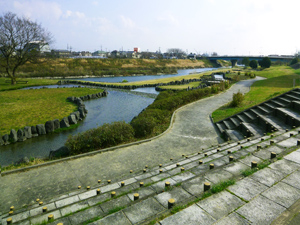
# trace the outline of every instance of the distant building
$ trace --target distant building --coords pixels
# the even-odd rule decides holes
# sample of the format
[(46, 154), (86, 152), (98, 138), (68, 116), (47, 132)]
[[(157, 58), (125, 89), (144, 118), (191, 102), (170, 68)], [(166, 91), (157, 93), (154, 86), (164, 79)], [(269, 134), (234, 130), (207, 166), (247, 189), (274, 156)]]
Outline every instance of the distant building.
[(29, 51), (33, 49), (37, 49), (39, 52), (43, 54), (44, 53), (49, 53), (51, 52), (49, 44), (43, 41), (31, 41), (33, 42), (29, 42), (28, 47)]
[(100, 50), (94, 52), (93, 51), (92, 56), (97, 56), (102, 58), (106, 58), (107, 57), (107, 53), (104, 51), (98, 51)]
[(86, 57), (88, 57), (93, 56), (91, 55), (93, 54), (88, 51), (81, 51), (81, 56)]
[(54, 50), (51, 50), (51, 54), (56, 57), (60, 58), (64, 58), (72, 56), (71, 55), (71, 51), (67, 50), (55, 49), (57, 50), (52, 49)]
[(134, 52), (139, 53), (140, 52), (140, 48), (136, 47), (134, 48)]
[(192, 53), (191, 52), (188, 56), (187, 54), (187, 58), (190, 59), (196, 59), (196, 54)]

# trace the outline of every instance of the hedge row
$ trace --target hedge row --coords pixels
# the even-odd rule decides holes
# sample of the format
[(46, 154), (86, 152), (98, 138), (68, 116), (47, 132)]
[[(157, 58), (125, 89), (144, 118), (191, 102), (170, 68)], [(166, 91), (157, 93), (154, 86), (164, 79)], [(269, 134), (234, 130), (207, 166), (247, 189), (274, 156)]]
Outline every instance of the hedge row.
[(223, 82), (206, 88), (187, 91), (164, 91), (159, 94), (154, 102), (141, 112), (137, 117), (133, 118), (130, 124), (123, 122), (116, 122), (109, 124), (105, 124), (99, 127), (69, 137), (65, 145), (70, 149), (71, 154), (78, 154), (126, 143), (155, 136), (165, 131), (169, 126), (171, 117), (174, 111), (180, 107), (189, 103), (220, 92), (223, 91), (229, 87), (229, 82)]

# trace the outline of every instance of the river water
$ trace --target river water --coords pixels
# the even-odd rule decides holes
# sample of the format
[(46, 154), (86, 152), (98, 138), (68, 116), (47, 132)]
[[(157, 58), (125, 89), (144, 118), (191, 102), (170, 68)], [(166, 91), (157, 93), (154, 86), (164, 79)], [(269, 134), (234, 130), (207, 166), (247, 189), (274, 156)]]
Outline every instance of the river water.
[[(155, 90), (155, 88), (139, 88), (131, 91), (127, 91), (114, 89), (115, 90), (109, 89), (109, 93), (107, 97), (86, 101), (84, 102), (88, 111), (87, 117), (83, 121), (79, 122), (79, 127), (73, 130), (66, 131), (56, 134), (49, 134), (26, 140), (25, 142), (19, 142), (5, 146), (0, 146), (0, 166), (6, 166), (17, 161), (24, 157), (36, 157), (43, 158), (48, 156), (51, 150), (55, 150), (64, 145), (69, 135), (73, 135), (102, 125), (102, 124), (117, 121), (121, 121), (130, 122), (134, 116), (136, 116), (145, 108), (154, 101), (153, 94), (159, 94)], [(168, 77), (186, 75), (190, 73), (196, 73), (215, 69), (213, 68), (203, 68), (201, 69), (196, 69), (178, 70), (178, 74), (147, 76), (137, 76), (94, 78), (84, 78), (79, 80), (109, 82), (120, 82), (125, 79), (128, 81), (133, 81), (148, 80)], [(54, 84), (51, 88), (58, 88)], [(151, 95), (145, 94), (150, 93)]]

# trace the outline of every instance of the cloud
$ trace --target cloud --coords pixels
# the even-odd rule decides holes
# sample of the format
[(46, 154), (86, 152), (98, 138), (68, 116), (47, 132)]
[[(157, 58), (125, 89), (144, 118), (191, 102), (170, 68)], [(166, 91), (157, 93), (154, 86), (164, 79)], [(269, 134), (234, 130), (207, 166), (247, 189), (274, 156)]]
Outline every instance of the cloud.
[(98, 1), (94, 1), (93, 0), (92, 5), (97, 6), (99, 4)]
[(23, 15), (27, 17), (36, 19), (37, 18), (55, 19), (59, 19), (62, 15), (62, 11), (60, 6), (58, 3), (54, 2), (43, 1), (33, 0), (29, 0), (27, 1), (14, 1), (13, 4), (14, 9), (19, 13), (17, 14)]
[(122, 15), (120, 16), (123, 27), (128, 29), (132, 29), (136, 27), (136, 25), (133, 21), (133, 20), (128, 17), (126, 17)]
[(79, 19), (83, 19), (85, 18), (85, 14), (81, 12), (76, 11), (74, 12), (70, 10), (67, 10), (66, 13), (63, 14), (63, 17), (66, 18), (72, 18)]
[(160, 22), (165, 22), (171, 24), (178, 24), (178, 20), (169, 12), (166, 12), (165, 14), (164, 12), (162, 16), (158, 16), (157, 19)]

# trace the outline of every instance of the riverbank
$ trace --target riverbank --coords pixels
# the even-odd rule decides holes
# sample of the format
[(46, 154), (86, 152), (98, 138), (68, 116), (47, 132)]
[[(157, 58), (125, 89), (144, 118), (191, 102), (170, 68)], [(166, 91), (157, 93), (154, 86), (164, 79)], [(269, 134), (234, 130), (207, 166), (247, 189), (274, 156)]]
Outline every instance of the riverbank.
[[(169, 74), (176, 73), (178, 69), (197, 68), (219, 67), (218, 63), (213, 63), (206, 59), (197, 60), (183, 59), (72, 59), (69, 58), (65, 59), (41, 59), (38, 64), (27, 63), (19, 68), (16, 76), (25, 78), (30, 77), (68, 77), (72, 76), (76, 77), (81, 76), (103, 76), (112, 75), (117, 76), (121, 75), (126, 76), (130, 76), (134, 74), (144, 75), (157, 74)], [(0, 70), (0, 77), (6, 75), (4, 70)]]

